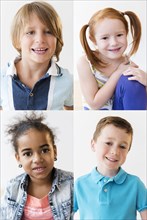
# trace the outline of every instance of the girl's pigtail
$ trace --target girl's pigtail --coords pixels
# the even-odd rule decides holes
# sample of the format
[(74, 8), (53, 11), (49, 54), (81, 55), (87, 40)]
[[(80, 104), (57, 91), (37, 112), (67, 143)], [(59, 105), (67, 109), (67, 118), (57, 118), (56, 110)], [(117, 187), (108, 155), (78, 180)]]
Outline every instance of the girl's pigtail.
[(88, 44), (86, 36), (86, 31), (89, 26), (90, 25), (85, 25), (81, 28), (80, 35), (80, 40), (84, 50), (88, 58), (89, 58), (90, 54), (91, 54), (91, 50)]
[(80, 40), (84, 50), (88, 59), (93, 66), (95, 66), (95, 68), (99, 68), (101, 66), (99, 65), (104, 65), (99, 59), (97, 55), (98, 51), (95, 51), (91, 50), (87, 41), (86, 35), (86, 31), (89, 26), (90, 25), (84, 25), (81, 30), (80, 33)]
[(132, 45), (132, 47), (129, 55), (131, 56), (132, 55), (137, 52), (139, 45), (141, 37), (141, 24), (139, 19), (136, 14), (130, 11), (126, 11), (125, 13), (124, 11), (124, 15), (127, 15), (129, 17), (130, 23), (130, 27), (133, 40)]

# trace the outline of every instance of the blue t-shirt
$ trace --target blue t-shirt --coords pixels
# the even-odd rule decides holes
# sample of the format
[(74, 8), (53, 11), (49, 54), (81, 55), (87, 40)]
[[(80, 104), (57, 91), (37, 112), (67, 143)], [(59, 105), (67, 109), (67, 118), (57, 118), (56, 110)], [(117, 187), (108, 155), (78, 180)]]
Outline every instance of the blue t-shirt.
[(74, 212), (79, 211), (80, 215), (80, 219), (89, 220), (136, 220), (137, 211), (141, 212), (147, 208), (147, 190), (141, 180), (136, 176), (128, 174), (121, 168), (117, 175), (113, 177), (107, 177), (103, 176), (94, 168), (91, 173), (78, 178), (75, 183), (74, 190)]

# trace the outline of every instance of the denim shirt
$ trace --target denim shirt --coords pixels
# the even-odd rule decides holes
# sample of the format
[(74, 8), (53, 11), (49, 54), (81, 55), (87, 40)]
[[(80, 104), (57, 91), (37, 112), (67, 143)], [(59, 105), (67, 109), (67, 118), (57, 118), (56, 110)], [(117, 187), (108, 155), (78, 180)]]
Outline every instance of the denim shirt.
[[(54, 178), (51, 189), (48, 195), (49, 203), (52, 211), (53, 217), (54, 220), (72, 220), (73, 218), (73, 212), (72, 214), (73, 206), (73, 174), (70, 172), (65, 171), (55, 168), (53, 170), (54, 174)], [(29, 176), (25, 173), (18, 176), (14, 179), (10, 180), (7, 187), (1, 203), (1, 217), (0, 219), (5, 220), (21, 220), (23, 213), (23, 212), (27, 198), (27, 191), (29, 180)]]

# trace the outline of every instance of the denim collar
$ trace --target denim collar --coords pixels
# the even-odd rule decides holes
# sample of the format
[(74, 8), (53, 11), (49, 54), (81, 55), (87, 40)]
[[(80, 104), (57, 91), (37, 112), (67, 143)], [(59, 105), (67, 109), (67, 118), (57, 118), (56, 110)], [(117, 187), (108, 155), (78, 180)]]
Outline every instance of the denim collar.
[[(52, 171), (53, 175), (53, 181), (50, 193), (54, 192), (54, 191), (57, 186), (58, 190), (60, 190), (62, 182), (65, 182), (63, 181), (67, 180), (67, 176), (61, 174), (63, 173), (59, 172), (59, 169), (55, 168), (54, 167)], [(29, 182), (29, 178), (30, 178), (28, 174), (24, 173), (24, 174), (21, 180), (21, 188), (25, 191), (27, 191), (28, 186)]]
[[(127, 176), (127, 173), (120, 167), (119, 171), (116, 176), (108, 178), (107, 176), (108, 182), (113, 182), (113, 181), (117, 184), (122, 184), (125, 180)], [(96, 167), (92, 170), (91, 175), (91, 176), (93, 180), (96, 184), (104, 178), (107, 178), (101, 174), (97, 171)]]

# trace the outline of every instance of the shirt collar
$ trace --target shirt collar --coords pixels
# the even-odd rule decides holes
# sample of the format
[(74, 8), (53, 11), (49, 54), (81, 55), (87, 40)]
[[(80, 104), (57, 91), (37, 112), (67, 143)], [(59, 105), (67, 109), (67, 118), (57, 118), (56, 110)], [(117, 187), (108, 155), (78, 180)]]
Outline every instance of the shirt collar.
[[(66, 180), (65, 176), (60, 174), (58, 171), (58, 169), (54, 168), (53, 169), (53, 181), (51, 190), (51, 194), (55, 189), (56, 186), (60, 191), (60, 186), (62, 182), (62, 181)], [(26, 173), (25, 172), (21, 180), (21, 188), (22, 188), (26, 191), (28, 186), (29, 180), (29, 175)]]
[(60, 190), (60, 187), (63, 181), (64, 182), (65, 181), (67, 177), (66, 176), (61, 174), (59, 171), (59, 169), (55, 168), (53, 168), (53, 182), (52, 186), (51, 193), (55, 190), (55, 187), (59, 188), (57, 189)]
[[(57, 76), (62, 76), (61, 69), (56, 63), (54, 58), (52, 58), (51, 61), (51, 65), (47, 71), (46, 75)], [(20, 57), (16, 57), (14, 60), (9, 62), (8, 65), (9, 69), (8, 67), (6, 74), (7, 76), (9, 75), (13, 77), (15, 75), (17, 75), (15, 64), (19, 61), (20, 61), (21, 58)]]
[[(109, 178), (108, 182), (113, 181), (117, 184), (122, 184), (125, 180), (127, 176), (127, 174), (121, 167), (120, 169), (116, 176)], [(91, 176), (94, 182), (97, 183), (102, 179), (106, 177), (102, 175), (97, 171), (96, 167), (92, 170), (91, 175)]]

